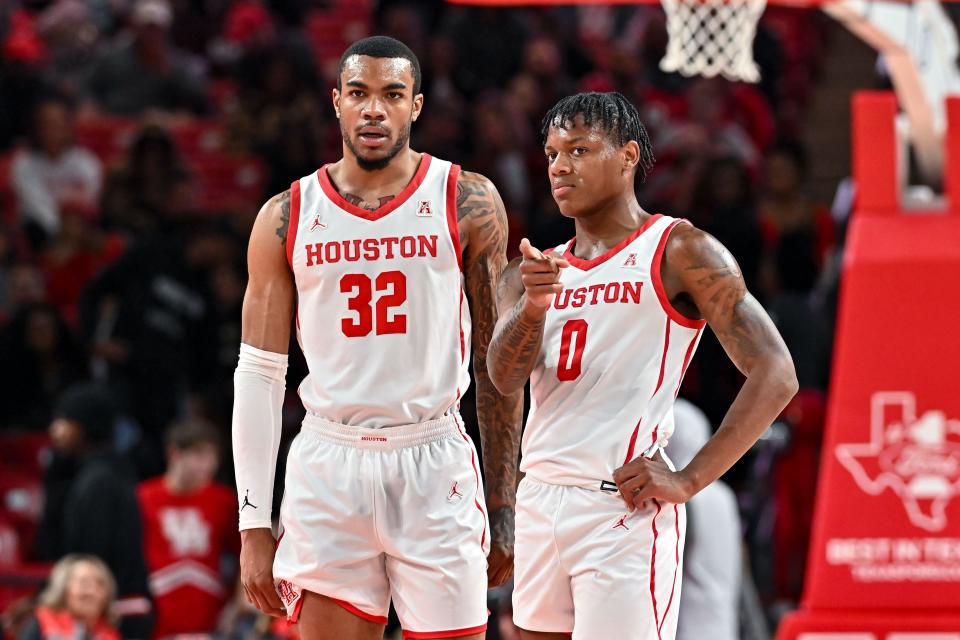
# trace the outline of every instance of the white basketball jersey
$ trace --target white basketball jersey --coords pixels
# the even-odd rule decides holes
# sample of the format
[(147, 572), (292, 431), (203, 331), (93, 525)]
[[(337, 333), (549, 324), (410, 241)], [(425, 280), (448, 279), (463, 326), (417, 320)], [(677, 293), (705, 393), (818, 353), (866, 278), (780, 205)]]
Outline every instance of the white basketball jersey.
[(531, 377), (531, 407), (523, 438), (521, 470), (542, 482), (564, 485), (587, 485), (611, 480), (615, 470), (638, 455), (665, 444), (673, 430), (672, 405), (706, 322), (685, 318), (669, 304), (660, 275), (660, 264), (669, 231), (682, 221), (657, 214), (617, 246), (590, 261), (574, 256), (572, 250), (575, 239), (556, 248), (571, 264), (560, 273), (564, 291), (557, 295), (547, 314), (541, 351)]
[(424, 422), (452, 412), (469, 383), (470, 316), (464, 293), (456, 205), (456, 183), (460, 167), (424, 154), (415, 176), (401, 193), (375, 211), (367, 211), (346, 201), (334, 188), (324, 168), (292, 184), (290, 229), (287, 240), (287, 256), (294, 274), (298, 296), (297, 335), (310, 372), (298, 389), (306, 410), (330, 421), (355, 426), (376, 428)]

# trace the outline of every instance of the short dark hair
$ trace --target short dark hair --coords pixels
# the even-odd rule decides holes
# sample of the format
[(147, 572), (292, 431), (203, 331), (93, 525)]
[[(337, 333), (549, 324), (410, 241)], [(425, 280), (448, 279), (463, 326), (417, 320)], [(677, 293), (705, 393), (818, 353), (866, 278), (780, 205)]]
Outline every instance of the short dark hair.
[(167, 446), (181, 451), (189, 449), (201, 444), (211, 444), (219, 450), (221, 443), (221, 436), (216, 427), (207, 421), (195, 418), (191, 418), (172, 424), (167, 430), (165, 439)]
[(400, 58), (408, 60), (411, 66), (414, 83), (413, 90), (414, 96), (420, 92), (422, 78), (420, 64), (417, 57), (409, 47), (400, 41), (387, 36), (371, 36), (355, 42), (346, 49), (340, 59), (337, 76), (337, 89), (342, 91), (341, 76), (346, 62), (352, 55), (366, 56), (377, 58)]
[(619, 147), (632, 140), (637, 142), (640, 148), (640, 160), (637, 169), (643, 181), (654, 165), (655, 159), (650, 138), (635, 106), (621, 94), (617, 92), (585, 92), (563, 98), (550, 109), (542, 121), (541, 134), (541, 142), (545, 144), (550, 127), (566, 129), (574, 124), (578, 116), (582, 118), (583, 124), (588, 127), (598, 126)]
[(95, 382), (86, 382), (73, 385), (64, 391), (58, 398), (54, 412), (55, 417), (67, 419), (78, 424), (83, 432), (83, 439), (86, 444), (96, 446), (107, 445), (113, 441), (115, 425), (118, 414), (117, 406), (107, 388)]

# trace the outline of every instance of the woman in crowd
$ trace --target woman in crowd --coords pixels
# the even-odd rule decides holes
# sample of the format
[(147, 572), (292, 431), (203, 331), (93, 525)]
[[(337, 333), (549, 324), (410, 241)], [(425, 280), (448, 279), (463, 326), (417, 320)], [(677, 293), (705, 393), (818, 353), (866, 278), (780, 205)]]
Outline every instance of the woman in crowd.
[(116, 591), (114, 579), (106, 565), (93, 555), (72, 554), (64, 557), (54, 566), (48, 586), (41, 595), (34, 617), (21, 630), (17, 640), (119, 640), (120, 636), (112, 624), (110, 614)]

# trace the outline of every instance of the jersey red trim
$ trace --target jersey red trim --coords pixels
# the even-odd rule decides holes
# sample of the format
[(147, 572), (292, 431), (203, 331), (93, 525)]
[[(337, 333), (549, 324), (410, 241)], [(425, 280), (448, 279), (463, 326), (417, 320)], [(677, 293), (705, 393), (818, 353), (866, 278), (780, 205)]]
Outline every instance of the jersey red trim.
[(677, 504), (674, 504), (676, 541), (675, 550), (675, 570), (670, 594), (666, 608), (665, 608), (663, 617), (658, 626), (658, 635), (659, 635), (666, 620), (675, 595), (676, 582), (680, 564), (679, 547), (680, 536), (679, 525), (679, 508)]
[(475, 627), (452, 630), (429, 632), (417, 632), (404, 630), (402, 635), (404, 639), (431, 639), (451, 637), (458, 637), (476, 634), (486, 631), (488, 625), (485, 623)]
[(368, 211), (349, 202), (339, 193), (333, 185), (327, 173), (328, 164), (320, 168), (317, 173), (318, 180), (325, 194), (331, 202), (346, 212), (369, 221), (377, 221), (393, 211), (406, 202), (422, 183), (430, 165), (431, 157), (428, 153), (423, 153), (418, 167), (412, 179), (400, 193), (388, 202), (374, 211)]
[(651, 279), (658, 299), (663, 309), (672, 320), (682, 326), (693, 329), (701, 329), (707, 321), (688, 318), (674, 308), (666, 294), (661, 275), (661, 265), (666, 243), (671, 231), (680, 223), (689, 224), (686, 220), (676, 220), (669, 225), (662, 235), (655, 251), (651, 267)]
[(644, 232), (658, 220), (662, 217), (662, 214), (654, 214), (645, 221), (641, 226), (615, 246), (610, 249), (601, 255), (588, 260), (577, 257), (573, 252), (575, 247), (576, 237), (569, 242), (563, 255), (571, 265), (582, 270), (588, 270), (605, 262), (614, 256), (639, 237)]
[(300, 216), (301, 194), (300, 181), (296, 180), (291, 184), (290, 195), (290, 216), (287, 233), (286, 242), (286, 251), (288, 263), (293, 270), (293, 255), (299, 223)]
[(655, 580), (656, 544), (658, 535), (658, 531), (656, 525), (656, 520), (660, 513), (662, 508), (658, 500), (653, 499), (656, 509), (656, 513), (652, 519), (652, 527), (653, 539), (651, 549), (650, 580), (650, 590), (652, 605), (657, 633), (658, 640), (662, 640), (660, 634), (660, 629), (661, 625), (659, 619), (657, 607), (657, 602), (655, 590), (656, 584)]
[[(661, 388), (665, 373), (665, 362), (669, 346), (669, 340), (671, 320), (670, 320), (669, 316), (666, 321), (665, 332), (665, 342), (657, 385), (651, 398), (652, 399)], [(651, 447), (657, 443), (658, 436), (659, 422), (654, 428), (652, 432), (650, 447)]]
[(640, 426), (642, 422), (642, 416), (637, 423), (629, 441), (628, 448), (623, 464), (625, 465), (634, 459), (635, 446), (639, 431)]
[(326, 596), (330, 601), (344, 609), (350, 613), (365, 620), (378, 624), (386, 625), (388, 621), (387, 616), (378, 616), (367, 613), (361, 610), (347, 601), (345, 601)]
[(446, 212), (448, 225), (451, 239), (455, 252), (459, 269), (463, 273), (462, 249), (459, 236), (459, 232), (457, 208), (457, 184), (461, 169), (460, 165), (452, 164), (449, 173), (446, 188)]
[(665, 324), (665, 330), (664, 343), (658, 379), (655, 389), (651, 397), (655, 396), (661, 387), (664, 379), (665, 371), (665, 361), (669, 350), (670, 338), (670, 328), (671, 324), (668, 318)]
[[(462, 247), (460, 241), (457, 208), (457, 183), (462, 169), (459, 165), (451, 164), (446, 185), (446, 211), (448, 227), (452, 244), (457, 260), (459, 271), (463, 273)], [(461, 283), (459, 294), (458, 307), (458, 318), (460, 353), (460, 364), (463, 364), (465, 357), (465, 340), (462, 317), (463, 313), (463, 287)], [(457, 402), (460, 398), (460, 391), (458, 387), (457, 396)]]
[[(661, 359), (660, 370), (658, 380), (655, 388), (651, 396), (651, 400), (655, 397), (662, 385), (665, 373), (665, 361), (669, 350), (670, 334), (670, 328), (671, 322), (668, 317), (665, 324), (664, 344)], [(630, 438), (626, 457), (623, 464), (629, 463), (634, 457), (636, 441), (638, 436), (639, 429), (642, 421), (642, 417), (638, 421)], [(656, 443), (657, 439), (659, 423), (655, 427), (652, 433), (652, 437), (651, 446)]]
[[(458, 319), (459, 333), (460, 355), (460, 364), (463, 365), (465, 358), (465, 335), (464, 335), (462, 318), (463, 312), (463, 298), (464, 296), (462, 284), (459, 288)], [(458, 392), (458, 401), (459, 399), (459, 390)]]
[(694, 348), (698, 342), (699, 337), (702, 332), (702, 326), (694, 336), (687, 348), (676, 390), (674, 394), (675, 398), (678, 394), (687, 369), (691, 360)]
[(475, 455), (472, 444), (463, 427), (458, 416), (454, 413), (454, 418), (461, 435), (471, 449), (471, 464), (475, 473), (477, 485), (477, 493), (475, 496), (474, 502), (483, 519), (483, 529), (480, 542), (481, 549), (485, 546), (485, 542), (487, 517), (486, 513), (481, 505), (477, 496), (480, 495), (481, 485), (480, 475), (477, 467)]

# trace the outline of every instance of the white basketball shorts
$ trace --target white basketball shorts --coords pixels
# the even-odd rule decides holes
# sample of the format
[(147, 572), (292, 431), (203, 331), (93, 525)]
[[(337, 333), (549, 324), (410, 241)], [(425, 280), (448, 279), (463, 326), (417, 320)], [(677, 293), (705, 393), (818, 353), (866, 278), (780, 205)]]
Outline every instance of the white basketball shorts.
[(646, 509), (629, 512), (618, 493), (601, 490), (600, 482), (594, 487), (559, 486), (540, 482), (527, 475), (519, 485), (516, 521), (515, 559), (514, 624), (529, 631), (572, 633), (573, 640), (613, 638), (620, 640), (666, 640), (675, 638), (681, 586), (683, 547), (686, 522), (684, 506), (651, 501)]
[(368, 620), (385, 624), (391, 597), (407, 638), (471, 635), (486, 629), (488, 525), (476, 451), (456, 415), (424, 423), (379, 429), (345, 426), (308, 415), (288, 454), (284, 495), (280, 516), (282, 530), (273, 567), (277, 589), (292, 621), (298, 618), (304, 590), (327, 596), (350, 612)]

